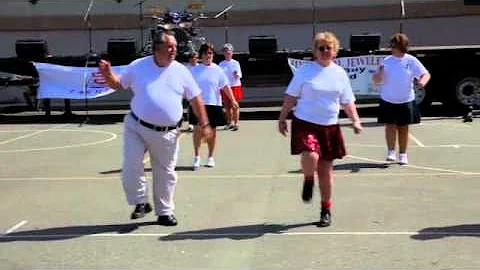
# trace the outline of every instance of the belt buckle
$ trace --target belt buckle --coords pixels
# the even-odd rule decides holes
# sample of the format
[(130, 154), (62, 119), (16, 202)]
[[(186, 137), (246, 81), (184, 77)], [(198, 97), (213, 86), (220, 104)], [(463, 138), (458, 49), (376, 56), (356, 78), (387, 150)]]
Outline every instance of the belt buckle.
[(153, 127), (153, 128), (155, 131), (162, 132), (168, 131), (168, 127), (156, 126)]

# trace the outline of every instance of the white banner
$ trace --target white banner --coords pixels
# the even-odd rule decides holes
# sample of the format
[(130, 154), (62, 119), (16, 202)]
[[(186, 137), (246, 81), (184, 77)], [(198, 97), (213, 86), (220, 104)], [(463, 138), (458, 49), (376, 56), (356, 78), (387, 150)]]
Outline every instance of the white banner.
[[(40, 85), (38, 91), (37, 98), (42, 99), (49, 98), (72, 99), (90, 99), (104, 96), (113, 93), (115, 90), (109, 88), (105, 82), (97, 67), (75, 67), (65, 66), (43, 63), (34, 63), (35, 66), (39, 74)], [(118, 74), (123, 72), (125, 66), (116, 66), (111, 68)]]
[[(345, 69), (350, 79), (353, 91), (355, 95), (380, 95), (380, 88), (372, 82), (372, 75), (377, 70), (382, 59), (388, 55), (362, 55), (364, 56), (346, 57), (342, 57), (335, 59), (336, 63)], [(288, 58), (288, 64), (293, 73), (304, 64), (311, 61)]]

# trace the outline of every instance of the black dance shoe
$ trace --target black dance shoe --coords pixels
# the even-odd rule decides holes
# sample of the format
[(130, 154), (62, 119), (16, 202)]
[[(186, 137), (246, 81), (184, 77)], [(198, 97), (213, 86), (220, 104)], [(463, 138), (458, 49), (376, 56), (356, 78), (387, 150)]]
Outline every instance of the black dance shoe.
[(148, 203), (142, 203), (140, 204), (136, 204), (136, 206), (134, 210), (131, 215), (131, 219), (135, 219), (142, 218), (148, 213), (152, 211), (152, 208), (150, 204)]

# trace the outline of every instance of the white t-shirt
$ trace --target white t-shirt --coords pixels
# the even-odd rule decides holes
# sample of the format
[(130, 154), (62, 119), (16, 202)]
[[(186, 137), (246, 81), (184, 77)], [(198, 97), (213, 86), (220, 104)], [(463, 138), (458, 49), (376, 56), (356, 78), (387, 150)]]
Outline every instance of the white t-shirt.
[(131, 110), (141, 119), (152, 124), (160, 126), (169, 126), (176, 125), (180, 120), (183, 114), (182, 99), (184, 96), (190, 100), (201, 93), (200, 89), (194, 79), (192, 75), (185, 66), (174, 60), (168, 67), (159, 67), (154, 61), (153, 56), (147, 56), (136, 60), (127, 66), (125, 71), (120, 76), (120, 82), (124, 88), (131, 88), (134, 94), (130, 104)]
[(302, 120), (321, 125), (332, 125), (338, 123), (338, 116), (340, 109), (340, 104), (349, 104), (355, 101), (349, 78), (344, 69), (333, 62), (325, 68), (316, 62), (312, 62), (304, 65), (296, 71), (294, 76), (287, 88), (286, 93), (291, 96), (297, 97), (297, 104), (293, 115)]
[[(231, 61), (224, 60), (219, 63), (219, 65), (224, 71), (229, 81), (229, 85), (232, 86), (240, 86), (241, 84), (242, 73), (240, 65), (238, 61), (234, 59), (229, 60)], [(234, 75), (235, 70), (239, 76), (237, 79)]]
[(384, 75), (381, 87), (381, 99), (391, 103), (396, 103), (396, 104), (409, 102), (415, 99), (414, 85), (413, 82), (414, 78), (418, 78), (422, 75), (429, 72), (417, 58), (409, 54), (404, 54), (404, 57), (389, 56), (382, 60), (381, 66), (382, 64), (384, 67)]
[(212, 63), (207, 66), (203, 64), (200, 64), (192, 69), (192, 74), (195, 79), (201, 90), (203, 100), (205, 105), (209, 105), (222, 106), (222, 100), (220, 92), (222, 88), (228, 85), (228, 80), (225, 74), (221, 68), (214, 63)]
[(190, 63), (186, 63), (186, 65), (185, 65), (190, 72), (191, 72), (194, 67), (198, 66), (198, 62), (196, 65), (191, 65)]

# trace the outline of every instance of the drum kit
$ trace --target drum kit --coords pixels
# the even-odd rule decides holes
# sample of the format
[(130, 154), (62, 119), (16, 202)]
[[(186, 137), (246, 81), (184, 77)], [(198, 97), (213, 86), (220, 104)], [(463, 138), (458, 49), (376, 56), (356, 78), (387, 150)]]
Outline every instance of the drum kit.
[(150, 28), (150, 34), (142, 51), (151, 52), (152, 44), (152, 36), (159, 31), (172, 31), (174, 34), (177, 41), (177, 53), (181, 56), (189, 57), (187, 56), (194, 51), (198, 51), (201, 45), (207, 42), (206, 38), (203, 34), (199, 26), (199, 21), (203, 19), (217, 19), (231, 9), (233, 5), (227, 7), (215, 15), (210, 17), (205, 15), (202, 11), (205, 5), (205, 1), (199, 2), (190, 2), (183, 12), (177, 12), (160, 8), (150, 8), (152, 22)]
[(161, 8), (154, 8), (150, 9), (152, 14), (150, 17), (152, 21), (150, 28), (150, 34), (144, 47), (144, 51), (151, 52), (152, 44), (152, 36), (159, 31), (169, 31), (173, 32), (177, 41), (177, 51), (180, 56), (185, 56), (199, 49), (202, 44), (206, 43), (206, 39), (201, 32), (199, 25), (199, 20), (209, 18), (199, 11), (206, 5), (202, 2), (194, 2), (189, 4), (183, 12), (177, 12), (169, 10), (165, 11)]

